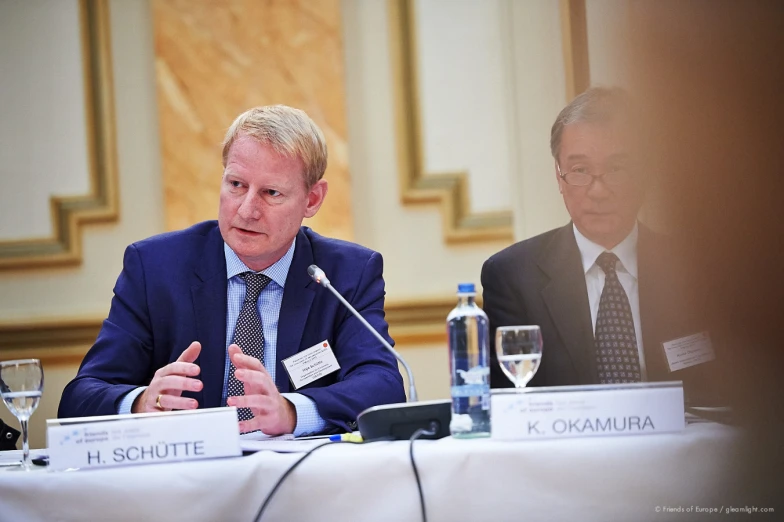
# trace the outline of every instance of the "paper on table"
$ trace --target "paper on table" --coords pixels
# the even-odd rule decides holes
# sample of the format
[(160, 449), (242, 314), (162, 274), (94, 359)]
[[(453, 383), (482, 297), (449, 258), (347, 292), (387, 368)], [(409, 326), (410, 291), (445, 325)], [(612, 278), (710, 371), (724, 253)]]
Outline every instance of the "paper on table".
[[(21, 462), (23, 454), (22, 450), (9, 450), (5, 451), (0, 451), (0, 465), (4, 465), (14, 463)], [(46, 449), (37, 449), (35, 450), (30, 450), (30, 458), (33, 459), (46, 454)]]
[(298, 439), (290, 438), (269, 437), (265, 439), (252, 440), (246, 439), (239, 441), (242, 451), (256, 452), (265, 450), (283, 453), (295, 453), (306, 452), (321, 445), (330, 443), (329, 438)]

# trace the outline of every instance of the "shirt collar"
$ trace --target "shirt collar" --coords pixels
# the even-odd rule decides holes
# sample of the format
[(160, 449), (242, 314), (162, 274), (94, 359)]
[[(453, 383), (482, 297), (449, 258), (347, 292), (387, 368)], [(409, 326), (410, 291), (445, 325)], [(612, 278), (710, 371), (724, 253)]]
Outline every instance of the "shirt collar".
[[(635, 221), (634, 227), (627, 237), (612, 249), (608, 251), (613, 253), (617, 256), (625, 270), (636, 279), (638, 275), (637, 266), (637, 246), (639, 231), (637, 222)], [(573, 223), (573, 229), (578, 248), (580, 252), (583, 268), (585, 273), (594, 266), (599, 255), (608, 250), (585, 237)]]
[[(285, 287), (285, 283), (291, 263), (292, 263), (296, 242), (296, 237), (287, 252), (276, 262), (272, 265), (261, 271), (255, 273), (260, 273), (266, 275), (273, 281), (278, 284), (281, 288)], [(247, 271), (253, 271), (244, 264), (233, 250), (224, 241), (224, 251), (227, 269), (227, 280)]]

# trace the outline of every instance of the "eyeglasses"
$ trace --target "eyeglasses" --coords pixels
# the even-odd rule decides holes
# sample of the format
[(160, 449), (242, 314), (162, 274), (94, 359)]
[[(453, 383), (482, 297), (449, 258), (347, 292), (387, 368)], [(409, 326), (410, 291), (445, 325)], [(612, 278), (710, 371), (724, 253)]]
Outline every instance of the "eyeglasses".
[(595, 180), (600, 179), (606, 184), (610, 186), (622, 186), (630, 184), (636, 177), (627, 166), (619, 165), (614, 165), (607, 168), (602, 174), (596, 174), (597, 169), (591, 166), (578, 165), (573, 167), (565, 173), (561, 171), (560, 164), (557, 163), (557, 167), (559, 176), (566, 184), (573, 186), (587, 186), (592, 184)]

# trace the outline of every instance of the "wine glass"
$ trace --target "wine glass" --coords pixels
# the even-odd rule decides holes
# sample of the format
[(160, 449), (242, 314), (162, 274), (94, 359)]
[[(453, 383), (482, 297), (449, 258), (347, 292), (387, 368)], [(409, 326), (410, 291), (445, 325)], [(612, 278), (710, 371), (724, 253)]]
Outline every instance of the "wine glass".
[(43, 391), (44, 380), (42, 367), (39, 359), (25, 359), (0, 362), (0, 395), (9, 409), (17, 418), (20, 422), (22, 430), (23, 446), (23, 456), (22, 467), (26, 470), (31, 469), (28, 440), (28, 420), (38, 405)]
[(528, 326), (506, 326), (497, 328), (496, 332), (495, 345), (496, 352), (499, 363), (504, 373), (514, 384), (516, 388), (523, 388), (532, 379), (538, 368), (541, 360), (543, 346), (540, 327), (535, 325)]

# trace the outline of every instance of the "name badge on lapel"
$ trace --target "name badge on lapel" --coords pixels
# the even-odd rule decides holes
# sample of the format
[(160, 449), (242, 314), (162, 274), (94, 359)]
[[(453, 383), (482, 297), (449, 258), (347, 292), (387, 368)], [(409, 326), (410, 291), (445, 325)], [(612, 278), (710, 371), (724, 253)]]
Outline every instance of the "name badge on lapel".
[(298, 389), (322, 377), (339, 369), (340, 367), (330, 346), (327, 340), (323, 341), (288, 358), (281, 360), (295, 389)]
[(662, 343), (668, 362), (671, 372), (683, 369), (714, 360), (715, 356), (710, 337), (708, 331), (698, 333)]

